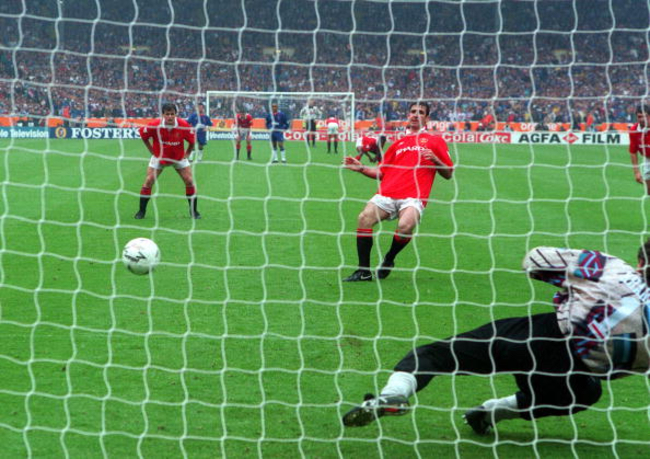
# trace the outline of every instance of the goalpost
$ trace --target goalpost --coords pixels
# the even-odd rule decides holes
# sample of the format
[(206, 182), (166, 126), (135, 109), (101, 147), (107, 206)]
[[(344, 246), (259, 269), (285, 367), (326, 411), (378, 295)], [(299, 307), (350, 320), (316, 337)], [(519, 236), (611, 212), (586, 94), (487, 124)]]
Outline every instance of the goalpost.
[(312, 92), (291, 92), (215, 91), (209, 90), (206, 94), (206, 111), (214, 118), (233, 121), (237, 113), (244, 112), (250, 113), (256, 118), (260, 118), (271, 112), (271, 103), (277, 103), (280, 111), (283, 111), (289, 120), (301, 120), (300, 111), (311, 102), (318, 110), (321, 116), (316, 121), (320, 122), (320, 129), (323, 130), (323, 122), (330, 116), (336, 117), (341, 123), (340, 134), (347, 134), (346, 139), (353, 140), (355, 127), (355, 94), (351, 92), (330, 92), (326, 93)]
[[(523, 255), (539, 245), (599, 250), (633, 262), (649, 228), (648, 200), (632, 171), (625, 143), (627, 126), (635, 123), (635, 106), (648, 101), (650, 5), (631, 0), (266, 0), (193, 0), (153, 2), (145, 0), (45, 1), (0, 1), (0, 217), (0, 457), (471, 457), (646, 456), (649, 449), (650, 382), (645, 376), (603, 381), (603, 398), (576, 416), (502, 422), (494, 436), (478, 437), (463, 422), (462, 414), (485, 400), (511, 395), (516, 389), (510, 375), (442, 375), (411, 399), (412, 411), (400, 418), (384, 418), (363, 429), (344, 428), (341, 417), (369, 393), (378, 394), (400, 358), (420, 345), (447, 338), (500, 318), (552, 313), (553, 288), (530, 281), (520, 269)], [(371, 126), (398, 135), (413, 100), (431, 104), (431, 127), (447, 137), (456, 168), (451, 182), (438, 177), (412, 242), (400, 253), (390, 277), (380, 282), (343, 283), (358, 266), (357, 232), (360, 215), (379, 183), (342, 167), (342, 157), (356, 150), (352, 140)], [(205, 161), (191, 164), (202, 220), (188, 218), (186, 189), (172, 169), (162, 174), (153, 190), (146, 218), (134, 220), (150, 155), (138, 136), (138, 127), (160, 117), (162, 104), (175, 103), (184, 119), (202, 101), (217, 124), (205, 148)], [(287, 142), (288, 166), (270, 164), (268, 142), (254, 143), (251, 161), (236, 161), (231, 143), (210, 140), (232, 137), (233, 115), (241, 107), (261, 120), (275, 101), (292, 121), (291, 140), (303, 140), (299, 111), (312, 100), (322, 113), (321, 122), (331, 113), (344, 121), (343, 147), (337, 156), (299, 141)], [(136, 277), (123, 268), (120, 255), (127, 240), (148, 237), (160, 247), (161, 262), (152, 275)], [(374, 227), (371, 266), (375, 270), (391, 246), (397, 226), (387, 219)], [(269, 138), (262, 126), (256, 140)]]

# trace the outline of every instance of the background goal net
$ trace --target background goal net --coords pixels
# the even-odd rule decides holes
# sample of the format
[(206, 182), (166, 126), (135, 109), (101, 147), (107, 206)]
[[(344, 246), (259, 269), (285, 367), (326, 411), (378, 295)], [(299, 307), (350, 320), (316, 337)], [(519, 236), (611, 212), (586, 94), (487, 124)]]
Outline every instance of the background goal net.
[(295, 140), (305, 139), (308, 129), (307, 120), (314, 119), (316, 132), (320, 132), (320, 141), (326, 133), (325, 121), (331, 117), (336, 119), (339, 125), (339, 131), (341, 140), (353, 141), (355, 125), (355, 93), (277, 92), (243, 92), (221, 91), (206, 91), (206, 108), (211, 117), (217, 120), (217, 129), (232, 130), (233, 125), (229, 125), (235, 118), (238, 113), (249, 114), (261, 121), (252, 129), (267, 131), (266, 126), (261, 123), (272, 111), (272, 105), (277, 104), (279, 110), (286, 115), (290, 123), (288, 130), (291, 134), (288, 139)]
[[(646, 238), (649, 219), (643, 186), (635, 182), (627, 152), (628, 130), (648, 92), (648, 4), (630, 0), (431, 1), (301, 0), (191, 0), (163, 2), (146, 0), (0, 1), (0, 410), (0, 447), (4, 456), (274, 457), (643, 456), (650, 447), (648, 380), (640, 376), (605, 382), (602, 400), (576, 416), (502, 422), (494, 436), (478, 437), (463, 423), (462, 413), (484, 400), (511, 394), (516, 389), (510, 375), (440, 377), (413, 399), (413, 413), (358, 429), (344, 428), (340, 416), (382, 387), (395, 364), (414, 347), (502, 318), (551, 312), (552, 287), (532, 284), (521, 271), (522, 256), (537, 244), (601, 250), (634, 263), (637, 248)], [(341, 168), (342, 157), (355, 152), (354, 138), (365, 131), (387, 132), (391, 141), (403, 132), (410, 101), (418, 100), (431, 104), (430, 126), (447, 138), (456, 168), (452, 181), (437, 180), (413, 242), (398, 256), (396, 268), (385, 282), (343, 283), (357, 265), (357, 216), (378, 187), (375, 181)], [(134, 219), (149, 158), (137, 128), (160, 117), (161, 105), (172, 102), (185, 119), (203, 102), (214, 120), (202, 161), (192, 165), (202, 220), (189, 219), (184, 185), (171, 169), (160, 175), (145, 220)], [(299, 111), (311, 98), (321, 109), (318, 134), (331, 110), (347, 128), (337, 154), (328, 154), (323, 136), (313, 146), (287, 136), (287, 166), (268, 164), (272, 148), (266, 139), (253, 139), (251, 162), (234, 160), (232, 139), (217, 135), (233, 128), (232, 104), (242, 103), (262, 135), (269, 101), (277, 100), (295, 123), (290, 130), (303, 136)], [(152, 276), (135, 277), (120, 264), (123, 244), (136, 237), (149, 237), (160, 246), (163, 261)], [(376, 226), (371, 266), (378, 266), (391, 243), (395, 222)]]

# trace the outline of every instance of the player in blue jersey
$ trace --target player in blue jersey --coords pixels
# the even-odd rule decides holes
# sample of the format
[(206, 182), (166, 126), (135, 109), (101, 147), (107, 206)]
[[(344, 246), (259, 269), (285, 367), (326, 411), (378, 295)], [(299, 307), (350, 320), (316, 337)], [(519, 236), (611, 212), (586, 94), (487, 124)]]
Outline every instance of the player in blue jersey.
[(197, 150), (194, 151), (191, 159), (197, 159), (197, 161), (202, 161), (203, 157), (203, 151), (204, 147), (207, 143), (207, 127), (214, 126), (210, 118), (205, 112), (205, 105), (200, 103), (197, 107), (198, 113), (193, 113), (188, 117), (187, 122), (195, 128), (196, 132), (196, 143), (195, 143)]
[(288, 129), (289, 127), (288, 119), (284, 113), (278, 110), (278, 104), (274, 102), (271, 106), (272, 113), (266, 115), (266, 127), (271, 131), (272, 153), (271, 163), (278, 163), (277, 149), (279, 145), (281, 156), (282, 163), (286, 163), (286, 155), (284, 145), (284, 131)]

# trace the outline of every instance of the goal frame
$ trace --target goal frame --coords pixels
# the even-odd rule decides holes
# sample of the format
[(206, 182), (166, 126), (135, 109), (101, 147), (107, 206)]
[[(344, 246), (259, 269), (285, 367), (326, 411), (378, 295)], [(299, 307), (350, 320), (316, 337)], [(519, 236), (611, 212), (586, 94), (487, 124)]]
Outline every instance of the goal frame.
[(211, 96), (233, 96), (254, 98), (252, 97), (276, 98), (281, 99), (282, 97), (311, 98), (319, 98), (319, 97), (332, 99), (338, 96), (350, 100), (348, 133), (350, 141), (354, 140), (355, 128), (355, 115), (356, 105), (354, 92), (288, 92), (256, 91), (216, 91), (208, 90), (206, 93), (206, 111), (209, 116), (210, 112), (210, 102)]

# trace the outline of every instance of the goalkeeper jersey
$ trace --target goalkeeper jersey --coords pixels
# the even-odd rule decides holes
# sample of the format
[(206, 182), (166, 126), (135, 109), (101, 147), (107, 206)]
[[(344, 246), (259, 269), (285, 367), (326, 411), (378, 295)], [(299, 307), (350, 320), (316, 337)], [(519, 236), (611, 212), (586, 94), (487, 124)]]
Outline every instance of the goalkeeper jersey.
[(532, 277), (562, 288), (554, 297), (557, 319), (561, 332), (571, 339), (572, 351), (595, 373), (616, 377), (627, 376), (630, 372), (645, 373), (650, 367), (650, 343), (648, 332), (650, 293), (644, 279), (634, 268), (618, 258), (596, 251), (580, 250), (546, 247), (537, 247), (525, 255), (522, 268)]

